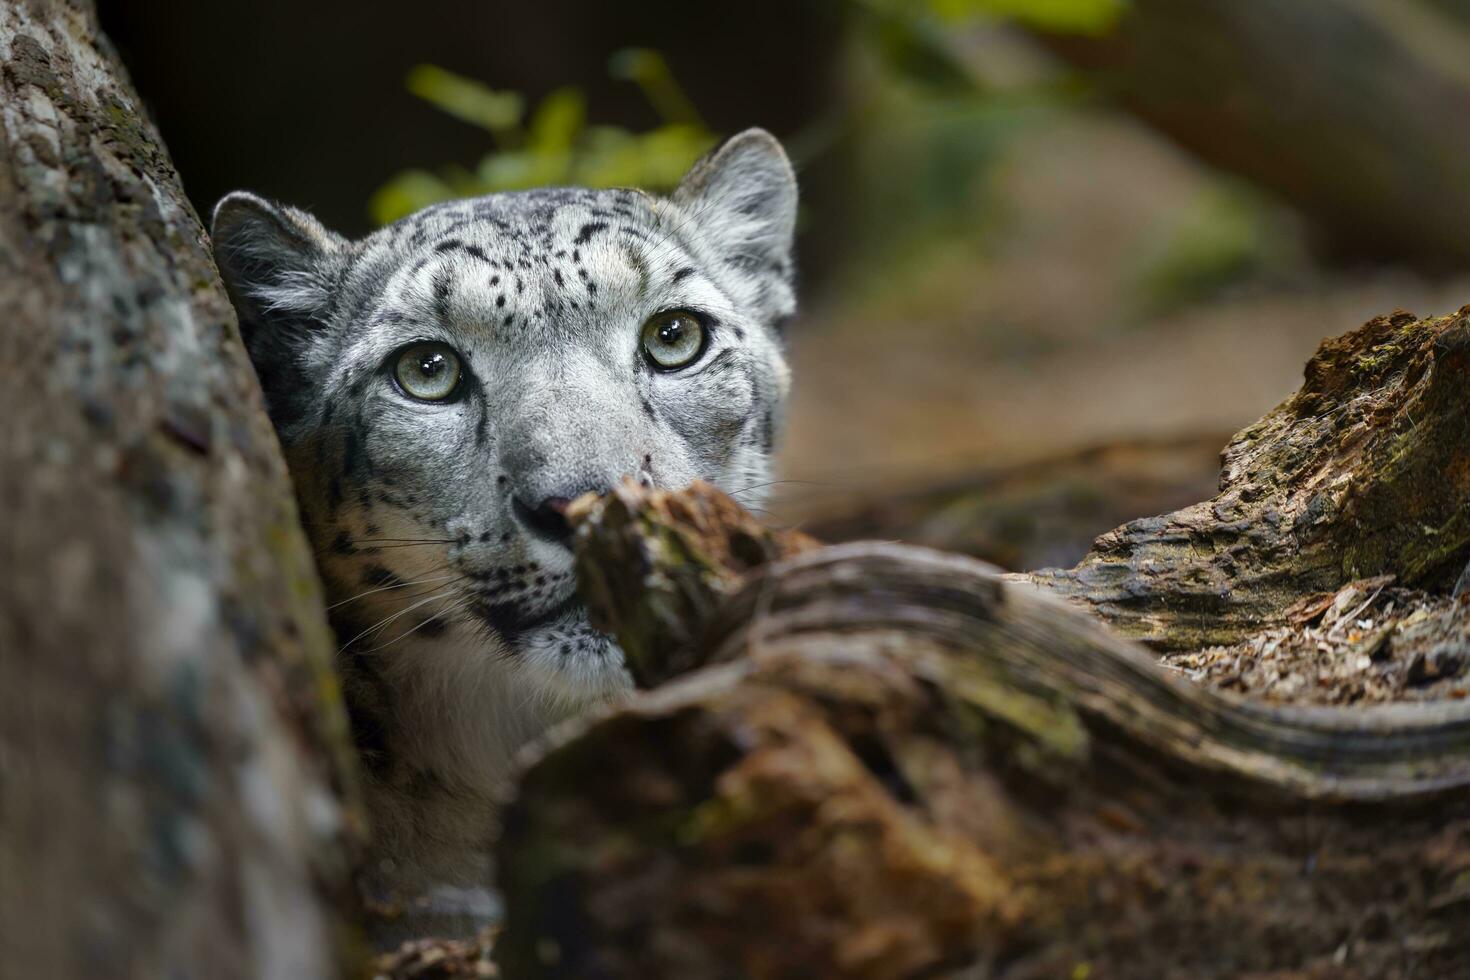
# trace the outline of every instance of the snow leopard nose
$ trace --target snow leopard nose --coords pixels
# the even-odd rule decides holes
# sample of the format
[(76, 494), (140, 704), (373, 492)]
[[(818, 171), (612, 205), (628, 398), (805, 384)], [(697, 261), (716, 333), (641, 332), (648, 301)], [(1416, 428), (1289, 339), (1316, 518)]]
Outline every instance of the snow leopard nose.
[(545, 540), (568, 545), (572, 530), (565, 513), (571, 502), (571, 498), (564, 496), (548, 496), (533, 506), (527, 504), (518, 497), (513, 499), (513, 509), (521, 523), (533, 534)]

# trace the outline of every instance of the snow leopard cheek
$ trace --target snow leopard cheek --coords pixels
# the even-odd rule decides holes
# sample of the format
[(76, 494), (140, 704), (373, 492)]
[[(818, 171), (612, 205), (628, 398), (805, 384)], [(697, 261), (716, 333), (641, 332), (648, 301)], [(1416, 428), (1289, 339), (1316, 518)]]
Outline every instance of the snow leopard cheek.
[(437, 411), (403, 411), (390, 408), (379, 412), (364, 435), (365, 454), (371, 461), (371, 479), (378, 502), (404, 510), (412, 518), (424, 524), (437, 524), (465, 510), (469, 498), (488, 495), (489, 489), (483, 476), (487, 467), (487, 454), (476, 438), (478, 407), (448, 405)]
[(741, 353), (727, 348), (704, 372), (687, 380), (684, 385), (668, 393), (668, 409), (665, 413), (670, 423), (694, 450), (701, 461), (701, 476), (718, 481), (741, 446), (744, 432), (751, 417), (761, 411), (757, 402), (762, 386), (754, 375), (756, 366)]

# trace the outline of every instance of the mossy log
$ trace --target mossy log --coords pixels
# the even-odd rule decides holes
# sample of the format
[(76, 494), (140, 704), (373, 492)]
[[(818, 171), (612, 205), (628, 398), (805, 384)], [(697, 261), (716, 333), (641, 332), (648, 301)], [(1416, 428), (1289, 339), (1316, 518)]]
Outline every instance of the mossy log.
[(1296, 603), (1314, 594), (1334, 591), (1351, 580), (1392, 574), (1401, 585), (1448, 592), (1470, 559), (1470, 309), (1469, 305), (1457, 314), (1421, 320), (1403, 311), (1375, 319), (1354, 332), (1324, 342), (1306, 366), (1304, 386), (1279, 407), (1237, 435), (1225, 449), (1218, 494), (1211, 499), (1167, 515), (1134, 521), (1100, 537), (1087, 557), (1073, 569), (1037, 572), (1027, 578), (1083, 604), (1119, 632), (1159, 649), (1184, 650), (1234, 643), (1259, 630), (1283, 623)]
[(282, 458), (197, 217), (88, 1), (8, 0), (0, 5), (0, 491), (0, 973), (7, 977), (330, 977), (342, 969), (353, 819), (345, 720), (330, 665), (333, 644)]
[[(497, 861), (508, 913), (497, 956), (515, 977), (1328, 977), (1470, 976), (1470, 760), (1470, 704), (1461, 701), (1330, 708), (1248, 702), (1161, 670), (1151, 651), (1103, 625), (1106, 620), (1169, 647), (1173, 628), (1194, 643), (1212, 619), (1195, 594), (1248, 593), (1232, 632), (1252, 621), (1301, 621), (1300, 597), (1384, 569), (1429, 590), (1447, 590), (1465, 561), (1465, 397), (1466, 320), (1382, 318), (1318, 351), (1302, 392), (1238, 438), (1226, 454), (1221, 499), (1105, 538), (1077, 571), (1010, 577), (971, 559), (895, 544), (856, 543), (823, 548), (803, 537), (769, 531), (707, 486), (672, 495), (624, 487), (605, 500), (578, 505), (580, 576), (603, 625), (619, 634), (644, 693), (561, 737), (530, 766), (506, 815)], [(1138, 542), (1095, 598), (1079, 585), (1119, 538)], [(1118, 579), (1145, 572), (1138, 606), (1117, 601)], [(1463, 603), (1441, 602), (1436, 609), (1466, 644)]]

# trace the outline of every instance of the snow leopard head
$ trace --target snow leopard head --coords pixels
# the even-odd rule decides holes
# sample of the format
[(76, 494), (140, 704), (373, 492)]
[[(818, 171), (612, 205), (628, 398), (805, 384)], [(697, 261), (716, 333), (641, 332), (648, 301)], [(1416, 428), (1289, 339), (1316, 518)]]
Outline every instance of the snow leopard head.
[(627, 683), (621, 655), (612, 640), (590, 629), (576, 596), (564, 506), (585, 491), (604, 491), (625, 477), (672, 489), (701, 478), (754, 503), (768, 481), (773, 437), (788, 384), (779, 327), (794, 310), (792, 243), (797, 197), (794, 174), (777, 141), (762, 130), (749, 130), (731, 139), (694, 167), (671, 197), (658, 198), (636, 190), (546, 189), (437, 204), (354, 243), (327, 230), (308, 214), (242, 192), (225, 197), (213, 216), (214, 249), (288, 459), (345, 650), (371, 675), (390, 678), (432, 660), (442, 683), (478, 683), (476, 669), (492, 669), (569, 700), (592, 698)]

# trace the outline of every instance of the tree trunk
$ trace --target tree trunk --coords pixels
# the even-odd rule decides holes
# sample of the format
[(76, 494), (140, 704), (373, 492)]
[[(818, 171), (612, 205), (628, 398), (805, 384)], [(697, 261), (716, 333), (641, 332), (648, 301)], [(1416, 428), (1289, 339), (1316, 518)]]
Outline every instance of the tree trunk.
[(1470, 234), (1460, 216), (1470, 211), (1470, 183), (1464, 179), (1462, 162), (1470, 153), (1470, 35), (1461, 4), (1438, 0), (1317, 0), (1307, 3), (1280, 3), (1269, 0), (1132, 0), (1114, 31), (1098, 37), (1060, 36), (1042, 38), (1051, 49), (1088, 72), (1127, 109), (1209, 163), (1240, 174), (1269, 189), (1309, 216), (1339, 254), (1406, 261), (1432, 271), (1461, 270), (1470, 264)]
[[(1309, 623), (1319, 592), (1385, 570), (1428, 590), (1429, 618), (1465, 649), (1470, 605), (1441, 597), (1470, 553), (1465, 459), (1470, 322), (1455, 318), (1381, 318), (1318, 351), (1302, 391), (1231, 444), (1217, 500), (1107, 536), (1076, 571), (1009, 577), (969, 559), (898, 545), (860, 543), (821, 548), (808, 539), (768, 531), (708, 487), (671, 495), (625, 487), (606, 501), (579, 503), (579, 578), (603, 625), (618, 632), (640, 686), (662, 686), (560, 738), (525, 774), (497, 853), (508, 913), (499, 956), (510, 976), (884, 977), (1470, 976), (1470, 888), (1470, 707), (1461, 701), (1334, 709), (1246, 701), (1162, 671), (1146, 649), (1105, 629), (1091, 613), (1164, 646), (1198, 642), (1218, 619), (1235, 636), (1250, 622)], [(1239, 599), (1205, 612), (1204, 592)]]
[(344, 718), (330, 665), (332, 647), (312, 562), (299, 526), (286, 472), (198, 219), (114, 52), (97, 30), (92, 3), (75, 0), (14, 0), (0, 5), (0, 411), (5, 435), (0, 456), (0, 798), (0, 974), (17, 977), (327, 977), (341, 970), (353, 814)]

